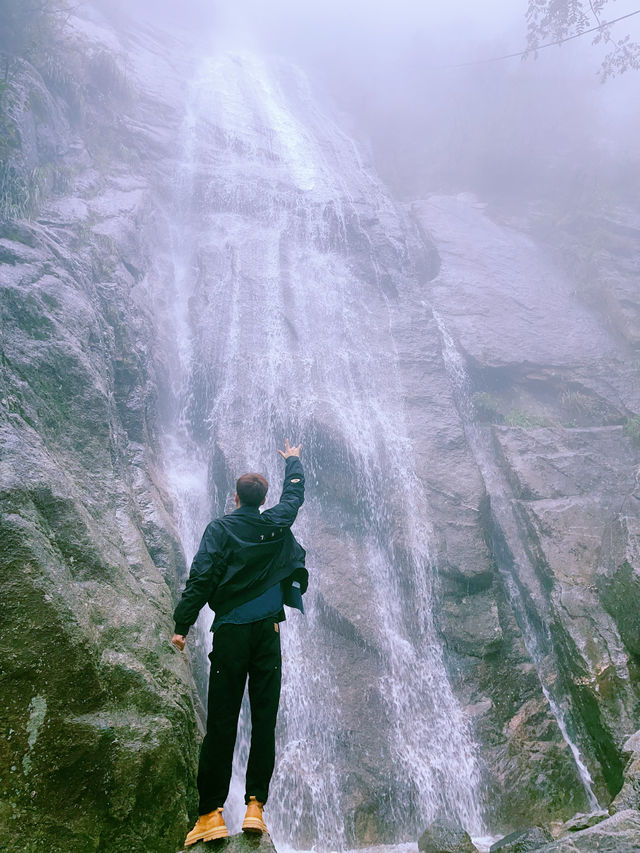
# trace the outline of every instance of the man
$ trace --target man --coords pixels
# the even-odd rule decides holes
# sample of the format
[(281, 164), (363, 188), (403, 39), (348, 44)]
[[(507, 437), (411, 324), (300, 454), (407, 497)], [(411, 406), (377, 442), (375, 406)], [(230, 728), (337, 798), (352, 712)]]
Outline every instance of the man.
[(206, 601), (215, 613), (212, 629), (214, 636), (209, 686), (207, 728), (200, 755), (197, 783), (199, 794), (199, 819), (185, 840), (186, 845), (225, 837), (229, 835), (222, 813), (229, 789), (238, 720), (245, 684), (248, 676), (252, 729), (245, 790), (246, 814), (241, 828), (247, 832), (268, 832), (262, 813), (275, 763), (275, 727), (281, 686), (281, 657), (279, 623), (285, 619), (283, 604), (302, 609), (302, 597), (308, 583), (304, 550), (296, 541), (290, 529), (304, 500), (304, 472), (299, 458), (301, 446), (292, 447), (287, 439), (284, 451), (277, 451), (287, 462), (280, 503), (261, 513), (259, 509), (265, 502), (268, 484), (262, 474), (244, 473), (236, 482), (236, 510), (208, 524), (191, 568), (184, 593), (174, 613), (175, 633), (171, 642), (183, 651), (187, 633)]

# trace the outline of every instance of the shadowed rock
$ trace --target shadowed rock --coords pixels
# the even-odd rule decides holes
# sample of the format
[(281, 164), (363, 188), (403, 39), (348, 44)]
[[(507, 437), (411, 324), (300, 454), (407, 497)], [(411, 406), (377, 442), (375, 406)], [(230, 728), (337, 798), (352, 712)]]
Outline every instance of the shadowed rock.
[(628, 739), (623, 748), (623, 752), (628, 758), (624, 771), (624, 782), (620, 791), (611, 804), (610, 809), (611, 813), (622, 811), (626, 809), (640, 809), (640, 730)]
[(490, 853), (528, 853), (531, 851), (537, 850), (552, 839), (551, 833), (547, 830), (541, 827), (533, 827), (529, 829), (512, 833), (506, 836), (491, 846)]
[(597, 811), (587, 814), (577, 814), (561, 826), (556, 833), (556, 835), (563, 835), (566, 833), (572, 833), (579, 832), (592, 827), (600, 823), (609, 817), (609, 813), (605, 811)]

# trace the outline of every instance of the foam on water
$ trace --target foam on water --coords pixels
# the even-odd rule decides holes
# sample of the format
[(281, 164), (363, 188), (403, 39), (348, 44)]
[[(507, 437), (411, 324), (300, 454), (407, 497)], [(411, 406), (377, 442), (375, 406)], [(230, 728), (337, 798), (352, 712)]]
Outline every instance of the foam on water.
[[(344, 853), (418, 853), (419, 848), (417, 842), (406, 842), (394, 844), (377, 845), (354, 848)], [(489, 853), (490, 847), (502, 836), (472, 836), (472, 841), (479, 853)], [(312, 851), (306, 851), (298, 850), (284, 844), (279, 844), (278, 849), (279, 853), (312, 853)]]

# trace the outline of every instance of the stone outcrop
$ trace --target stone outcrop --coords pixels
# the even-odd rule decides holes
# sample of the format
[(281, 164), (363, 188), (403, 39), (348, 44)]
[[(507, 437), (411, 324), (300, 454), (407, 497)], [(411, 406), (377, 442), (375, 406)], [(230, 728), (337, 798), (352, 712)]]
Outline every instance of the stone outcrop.
[[(634, 354), (634, 298), (629, 297), (639, 261), (632, 215), (624, 232), (625, 248), (618, 256), (620, 218), (605, 221), (611, 237), (602, 264), (617, 271), (605, 280), (606, 299), (587, 299), (553, 255), (553, 242), (500, 223), (471, 196), (431, 199), (412, 208), (422, 230), (436, 243), (441, 259), (440, 274), (415, 294), (413, 321), (399, 324), (398, 339), (410, 341), (406, 351), (407, 398), (416, 450), (431, 497), (439, 546), (442, 605), (438, 618), (458, 681), (490, 764), (503, 784), (498, 811), (507, 825), (517, 826), (526, 815), (545, 823), (549, 815), (535, 806), (545, 798), (553, 814), (568, 816), (589, 806), (571, 754), (557, 726), (558, 708), (587, 762), (600, 803), (607, 804), (622, 786), (623, 746), (634, 726), (637, 699), (636, 650), (638, 546), (638, 448), (633, 427), (640, 406), (637, 358)], [(450, 387), (442, 387), (429, 319), (418, 351), (413, 327), (426, 297), (435, 309), (447, 362), (447, 346), (456, 348), (460, 362), (449, 366)], [(533, 785), (527, 797), (517, 800), (528, 778)], [(554, 700), (555, 710), (541, 690), (541, 681)], [(533, 782), (542, 763), (544, 785)], [(596, 281), (604, 281), (604, 268), (593, 274)], [(618, 296), (626, 308), (614, 308)]]
[[(87, 82), (82, 92), (67, 75), (56, 79), (20, 58), (6, 58), (7, 84), (2, 93), (3, 116), (13, 127), (12, 178), (40, 176), (37, 219), (5, 219), (0, 226), (0, 499), (1, 632), (0, 847), (6, 851), (175, 850), (188, 822), (187, 807), (193, 800), (198, 701), (187, 661), (170, 645), (172, 597), (186, 571), (164, 482), (157, 440), (159, 365), (153, 346), (154, 327), (142, 281), (147, 262), (148, 184), (141, 157), (148, 149), (135, 134), (136, 106), (130, 93), (115, 89), (117, 58), (106, 55), (107, 45), (78, 32), (62, 44), (54, 61)], [(123, 131), (119, 148), (112, 144), (116, 115)]]
[(578, 832), (592, 827), (609, 818), (609, 812), (602, 810), (598, 810), (594, 812), (583, 814), (580, 813), (575, 815), (567, 821), (554, 828), (554, 836), (559, 837), (569, 833)]
[(477, 850), (470, 837), (461, 827), (449, 821), (440, 819), (431, 823), (418, 839), (418, 848), (421, 853), (477, 853)]
[(181, 853), (211, 853), (212, 850), (228, 853), (252, 853), (252, 851), (258, 851), (258, 853), (275, 853), (276, 849), (269, 836), (264, 834), (254, 835), (241, 833), (231, 836), (227, 839), (221, 839), (217, 841), (205, 843), (199, 842), (184, 849)]
[(622, 749), (623, 756), (627, 759), (624, 769), (624, 781), (622, 787), (610, 805), (610, 809), (612, 813), (628, 809), (640, 809), (640, 732), (636, 732), (624, 745)]
[(548, 830), (542, 827), (533, 827), (529, 829), (512, 833), (492, 845), (491, 846), (489, 853), (527, 853), (538, 849), (548, 842), (552, 840), (552, 835)]
[(638, 850), (638, 839), (640, 839), (640, 817), (636, 809), (622, 810), (611, 818), (602, 814), (576, 815), (573, 820), (561, 827), (557, 827), (554, 834), (560, 836), (555, 841), (551, 841), (551, 834), (546, 828), (536, 827), (526, 831), (512, 833), (491, 846), (490, 853), (527, 853), (527, 851), (539, 851), (539, 853), (633, 853)]
[(564, 836), (556, 841), (538, 848), (541, 853), (636, 853), (640, 836), (640, 814), (635, 810), (624, 810), (590, 828)]

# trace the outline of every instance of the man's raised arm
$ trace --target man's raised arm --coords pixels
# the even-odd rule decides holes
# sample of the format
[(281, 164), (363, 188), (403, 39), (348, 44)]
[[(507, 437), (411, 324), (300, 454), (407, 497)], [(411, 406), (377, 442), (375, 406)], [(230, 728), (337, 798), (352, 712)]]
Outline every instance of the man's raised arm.
[(304, 472), (300, 458), (301, 445), (292, 447), (287, 439), (284, 451), (278, 450), (279, 454), (285, 459), (286, 465), (283, 488), (278, 504), (261, 514), (270, 520), (273, 524), (289, 527), (294, 523), (298, 511), (304, 501)]

